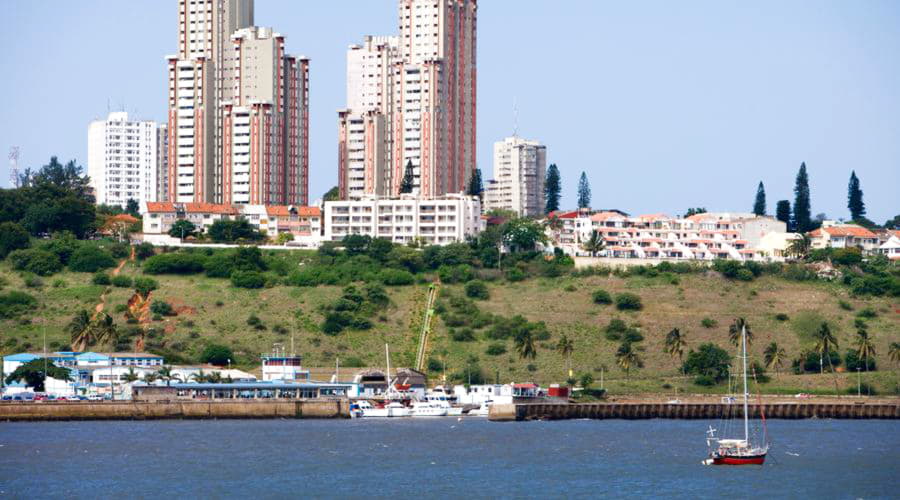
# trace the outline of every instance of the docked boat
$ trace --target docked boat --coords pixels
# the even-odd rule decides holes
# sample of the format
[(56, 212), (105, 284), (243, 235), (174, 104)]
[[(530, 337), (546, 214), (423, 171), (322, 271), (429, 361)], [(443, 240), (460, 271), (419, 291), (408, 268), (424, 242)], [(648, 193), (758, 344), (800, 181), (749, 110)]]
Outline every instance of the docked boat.
[[(764, 435), (762, 443), (753, 444), (750, 439), (748, 405), (747, 370), (747, 353), (746, 326), (742, 324), (741, 333), (742, 354), (740, 357), (742, 361), (743, 389), (743, 438), (717, 438), (715, 429), (710, 426), (707, 432), (707, 445), (710, 449), (709, 458), (703, 461), (703, 465), (762, 465), (765, 460), (769, 447), (765, 422), (765, 415), (761, 413)], [(763, 407), (760, 403), (761, 412)]]
[(482, 402), (481, 407), (470, 410), (467, 414), (469, 416), (489, 417), (489, 411), (491, 403), (490, 401)]
[(362, 400), (354, 404), (358, 407), (353, 410), (358, 412), (357, 417), (372, 418), (407, 417), (411, 416), (411, 410), (398, 402), (391, 402), (381, 407), (373, 406), (369, 401)]
[(451, 405), (451, 396), (449, 396), (444, 392), (442, 387), (438, 386), (433, 391), (429, 391), (425, 396), (425, 402), (433, 404), (446, 410), (446, 416), (461, 416), (463, 413), (463, 407), (459, 407)]
[(428, 401), (418, 401), (413, 404), (411, 411), (412, 417), (439, 417), (448, 416), (448, 409), (445, 407), (437, 403)]

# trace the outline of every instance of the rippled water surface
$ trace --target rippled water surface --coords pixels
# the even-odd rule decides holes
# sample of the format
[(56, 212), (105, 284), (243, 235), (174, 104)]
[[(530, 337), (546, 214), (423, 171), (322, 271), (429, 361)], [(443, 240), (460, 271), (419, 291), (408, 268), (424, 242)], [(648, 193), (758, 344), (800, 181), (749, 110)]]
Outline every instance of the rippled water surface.
[(764, 467), (712, 467), (699, 465), (706, 453), (703, 421), (652, 420), (638, 421), (579, 421), (492, 423), (482, 419), (429, 419), (328, 421), (298, 420), (0, 423), (0, 497), (156, 498), (167, 497), (343, 497), (357, 496), (407, 498), (452, 497), (638, 497), (697, 498), (725, 497), (752, 498), (900, 498), (900, 422), (820, 420), (769, 422), (774, 447)]

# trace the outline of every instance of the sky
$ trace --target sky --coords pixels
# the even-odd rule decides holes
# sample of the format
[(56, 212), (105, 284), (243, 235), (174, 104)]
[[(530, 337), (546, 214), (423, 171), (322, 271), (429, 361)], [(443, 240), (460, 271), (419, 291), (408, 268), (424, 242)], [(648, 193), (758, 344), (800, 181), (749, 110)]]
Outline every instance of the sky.
[[(796, 170), (805, 161), (809, 171), (813, 213), (847, 219), (847, 183), (852, 169), (859, 176), (870, 218), (880, 223), (900, 212), (900, 2), (894, 0), (728, 1), (479, 0), (478, 22), (478, 164), (487, 180), (492, 177), (492, 143), (514, 133), (547, 144), (548, 162), (557, 164), (563, 176), (563, 206), (575, 205), (578, 176), (585, 171), (591, 183), (594, 208), (618, 208), (633, 214), (654, 213), (682, 214), (688, 207), (702, 206), (712, 211), (751, 211), (758, 181), (765, 184), (771, 214), (778, 199), (791, 199)], [(20, 168), (44, 165), (52, 154), (87, 166), (87, 124), (111, 111), (126, 109), (132, 117), (162, 121), (166, 115), (166, 55), (176, 53), (177, 5), (175, 0), (45, 0), (5, 2), (0, 57), (0, 148), (20, 147)], [(367, 34), (397, 34), (396, 0), (256, 0), (256, 25), (273, 27), (286, 37), (287, 51), (311, 57), (310, 192), (313, 200), (337, 183), (337, 110), (345, 106), (346, 49)], [(0, 172), (0, 186), (9, 186), (6, 162)]]

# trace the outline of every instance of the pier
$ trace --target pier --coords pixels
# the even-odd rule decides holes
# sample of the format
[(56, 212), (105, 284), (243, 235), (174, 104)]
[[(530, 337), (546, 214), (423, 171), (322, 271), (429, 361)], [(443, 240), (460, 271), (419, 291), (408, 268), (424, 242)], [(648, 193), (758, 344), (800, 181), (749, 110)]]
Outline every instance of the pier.
[(350, 418), (349, 401), (345, 399), (311, 400), (246, 401), (191, 401), (149, 402), (69, 402), (0, 403), (0, 421), (54, 421), (77, 420), (135, 420), (168, 419), (257, 419), (276, 418), (305, 419), (331, 419)]
[[(611, 403), (599, 402), (595, 403), (522, 403), (494, 405), (490, 408), (489, 419), (495, 421), (553, 420), (567, 419), (716, 419), (727, 413), (733, 418), (743, 418), (742, 405), (715, 403)], [(900, 402), (797, 402), (750, 404), (748, 410), (750, 418), (760, 418), (762, 408), (767, 419), (797, 419), (820, 418), (847, 419), (900, 419)]]

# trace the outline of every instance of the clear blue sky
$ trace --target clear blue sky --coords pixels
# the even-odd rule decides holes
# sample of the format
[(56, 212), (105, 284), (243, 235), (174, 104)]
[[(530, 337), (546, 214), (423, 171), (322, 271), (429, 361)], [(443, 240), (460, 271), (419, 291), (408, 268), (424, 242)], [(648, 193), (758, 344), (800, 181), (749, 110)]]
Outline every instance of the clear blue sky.
[[(859, 175), (870, 217), (880, 223), (900, 212), (900, 2), (893, 0), (610, 2), (591, 0), (480, 0), (478, 30), (478, 160), (486, 178), (490, 178), (492, 142), (513, 132), (513, 100), (518, 102), (519, 134), (547, 143), (549, 159), (562, 169), (565, 205), (574, 205), (577, 179), (583, 169), (591, 180), (594, 207), (617, 207), (633, 213), (665, 212), (676, 215), (690, 206), (704, 206), (711, 210), (750, 210), (758, 180), (766, 184), (770, 214), (777, 199), (792, 198), (793, 179), (802, 160), (810, 171), (813, 212), (846, 218), (846, 186), (852, 168)], [(24, 167), (42, 165), (52, 154), (86, 163), (87, 123), (121, 107), (139, 117), (161, 120), (165, 117), (165, 55), (176, 52), (176, 0), (44, 0), (5, 2), (5, 26), (0, 32), (3, 107), (0, 115), (0, 150), (19, 144)], [(396, 0), (256, 0), (256, 22), (286, 34), (289, 52), (311, 56), (311, 194), (314, 199), (336, 183), (336, 111), (345, 104), (345, 50), (368, 34), (395, 34)], [(1, 169), (0, 185), (7, 185), (7, 170)]]

